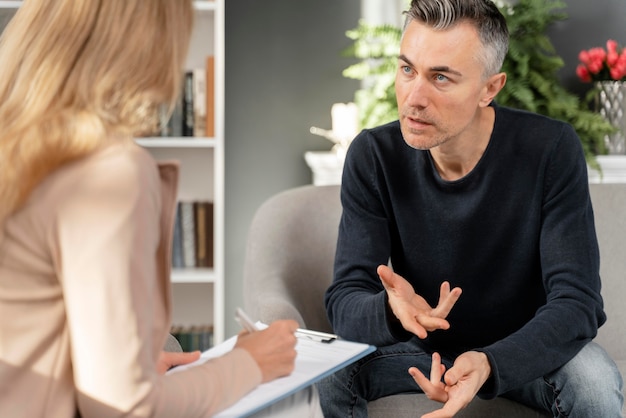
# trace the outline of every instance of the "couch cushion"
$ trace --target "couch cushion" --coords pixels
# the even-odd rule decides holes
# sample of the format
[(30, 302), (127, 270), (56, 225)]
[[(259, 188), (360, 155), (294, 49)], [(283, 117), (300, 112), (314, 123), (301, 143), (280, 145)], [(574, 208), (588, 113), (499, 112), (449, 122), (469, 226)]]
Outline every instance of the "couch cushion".
[[(442, 404), (428, 399), (422, 394), (401, 394), (382, 398), (368, 403), (368, 416), (371, 418), (386, 418), (390, 417), (399, 418), (414, 418), (441, 408)], [(488, 401), (476, 398), (467, 408), (459, 412), (455, 417), (462, 418), (480, 418), (495, 417), (518, 418), (538, 418), (549, 417), (552, 415), (539, 412), (515, 402), (502, 398), (498, 398)]]

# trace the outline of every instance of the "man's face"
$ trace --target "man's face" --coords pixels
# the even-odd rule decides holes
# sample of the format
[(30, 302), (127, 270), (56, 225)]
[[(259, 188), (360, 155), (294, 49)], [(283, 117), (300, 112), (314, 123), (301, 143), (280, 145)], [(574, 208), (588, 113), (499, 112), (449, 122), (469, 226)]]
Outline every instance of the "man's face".
[(478, 54), (483, 48), (476, 31), (470, 24), (462, 22), (445, 31), (438, 31), (413, 20), (406, 28), (401, 43), (395, 87), (402, 133), (407, 144), (417, 149), (429, 149), (447, 143), (454, 145), (456, 139), (462, 139), (463, 135), (472, 135), (473, 128), (477, 128), (478, 110), (489, 103), (484, 98), (487, 92), (487, 82), (484, 78), (484, 65), (479, 61)]

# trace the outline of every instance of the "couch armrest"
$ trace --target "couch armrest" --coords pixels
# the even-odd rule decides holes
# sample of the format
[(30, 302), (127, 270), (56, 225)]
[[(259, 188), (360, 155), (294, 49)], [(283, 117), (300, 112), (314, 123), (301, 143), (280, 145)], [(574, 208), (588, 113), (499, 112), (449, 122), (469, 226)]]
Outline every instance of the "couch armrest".
[(168, 333), (166, 342), (163, 350), (167, 352), (181, 352), (183, 351), (181, 346), (177, 339), (172, 335)]
[(284, 319), (291, 319), (297, 321), (300, 327), (305, 328), (306, 324), (301, 314), (287, 296), (281, 293), (263, 293), (255, 295), (254, 300), (247, 298), (245, 305), (245, 309), (252, 317), (264, 323), (268, 324), (277, 320)]

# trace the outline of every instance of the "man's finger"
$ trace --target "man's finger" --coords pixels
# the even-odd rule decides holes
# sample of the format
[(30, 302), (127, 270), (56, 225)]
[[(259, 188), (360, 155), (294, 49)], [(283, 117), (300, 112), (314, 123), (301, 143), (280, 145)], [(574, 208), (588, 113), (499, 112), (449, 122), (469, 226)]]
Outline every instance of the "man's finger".
[(410, 375), (411, 375), (418, 386), (425, 392), (429, 388), (432, 383), (431, 382), (419, 369), (415, 367), (411, 367), (408, 371)]
[(394, 273), (389, 267), (384, 265), (380, 265), (377, 269), (377, 273), (384, 287), (388, 290), (394, 288), (394, 282), (393, 278)]
[(447, 393), (443, 389), (443, 384), (439, 383), (437, 386), (433, 385), (429, 379), (418, 369), (414, 367), (409, 368), (409, 373), (413, 378), (416, 383), (428, 398), (429, 399), (444, 403), (447, 399)]
[(469, 401), (466, 401), (457, 397), (448, 397), (444, 404), (442, 408), (431, 412), (422, 416), (421, 418), (449, 418), (453, 417), (460, 411), (466, 407), (469, 403)]
[(437, 353), (433, 353), (431, 363), (430, 382), (434, 385), (441, 385), (442, 377), (445, 371), (445, 366), (441, 362), (441, 356)]
[(440, 288), (440, 295), (439, 302), (436, 308), (433, 310), (432, 315), (441, 318), (446, 318), (449, 314), (453, 307), (459, 299), (462, 292), (461, 288), (457, 287), (451, 290), (450, 289), (450, 284), (447, 282), (443, 282)]
[(428, 331), (433, 331), (439, 329), (446, 330), (450, 328), (449, 322), (445, 319), (438, 317), (434, 316), (430, 313), (426, 314), (427, 313), (421, 313), (423, 314), (418, 314), (415, 320), (419, 323)]

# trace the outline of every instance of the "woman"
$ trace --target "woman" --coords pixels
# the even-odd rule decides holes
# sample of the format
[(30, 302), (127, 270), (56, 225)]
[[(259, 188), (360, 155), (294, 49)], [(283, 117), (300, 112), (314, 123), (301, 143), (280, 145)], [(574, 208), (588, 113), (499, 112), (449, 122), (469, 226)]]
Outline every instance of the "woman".
[(294, 367), (296, 322), (288, 321), (275, 322), (265, 331), (241, 335), (234, 350), (221, 358), (176, 374), (164, 375), (168, 367), (198, 359), (198, 353), (178, 355), (162, 353), (170, 322), (169, 254), (177, 181), (177, 165), (158, 166), (148, 153), (134, 143), (133, 138), (153, 129), (160, 104), (173, 104), (177, 98), (194, 15), (191, 0), (25, 0), (3, 33), (0, 43), (0, 234), (0, 417), (26, 417), (123, 416), (194, 417), (209, 416), (231, 404), (260, 383), (290, 373)]

